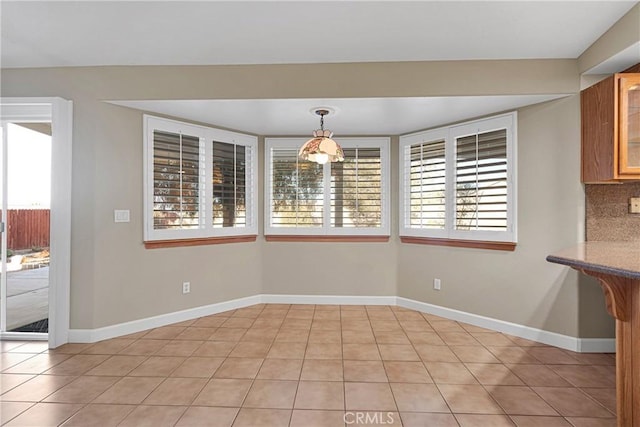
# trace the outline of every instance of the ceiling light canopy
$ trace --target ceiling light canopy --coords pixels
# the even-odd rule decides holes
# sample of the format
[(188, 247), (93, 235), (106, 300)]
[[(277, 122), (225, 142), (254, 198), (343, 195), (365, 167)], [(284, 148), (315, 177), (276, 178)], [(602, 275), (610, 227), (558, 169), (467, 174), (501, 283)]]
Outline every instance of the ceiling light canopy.
[(299, 157), (304, 160), (314, 161), (319, 164), (324, 164), (328, 162), (339, 162), (344, 160), (344, 154), (342, 149), (338, 143), (332, 139), (333, 133), (328, 130), (324, 130), (324, 116), (329, 114), (329, 110), (325, 109), (318, 109), (314, 112), (320, 116), (320, 129), (314, 131), (313, 134), (314, 137), (306, 142), (301, 148), (299, 152)]

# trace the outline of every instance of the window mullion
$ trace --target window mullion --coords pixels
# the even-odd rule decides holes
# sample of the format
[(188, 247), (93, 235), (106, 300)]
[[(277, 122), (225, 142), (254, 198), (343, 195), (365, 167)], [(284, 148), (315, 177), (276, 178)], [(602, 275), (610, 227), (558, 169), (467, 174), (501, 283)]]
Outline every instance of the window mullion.
[(455, 153), (456, 147), (456, 140), (450, 131), (447, 134), (445, 142), (445, 227), (446, 234), (449, 238), (451, 234), (455, 229), (456, 207), (456, 196), (455, 192), (456, 188), (456, 157)]
[(202, 175), (201, 178), (201, 189), (200, 193), (201, 197), (200, 206), (201, 227), (205, 229), (213, 229), (213, 184), (213, 142), (212, 138), (208, 136), (202, 137), (200, 146), (202, 150), (200, 154)]
[(329, 233), (331, 226), (331, 164), (332, 163), (328, 162), (323, 165), (323, 229), (324, 233)]

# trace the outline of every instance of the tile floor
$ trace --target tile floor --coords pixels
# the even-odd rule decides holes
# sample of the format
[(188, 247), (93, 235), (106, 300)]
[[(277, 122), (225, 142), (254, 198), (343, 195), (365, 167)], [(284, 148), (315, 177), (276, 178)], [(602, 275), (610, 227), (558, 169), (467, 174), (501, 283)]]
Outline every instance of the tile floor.
[(579, 354), (406, 309), (386, 306), (328, 306), (268, 304), (239, 309), (92, 344), (70, 344), (48, 351), (45, 343), (1, 341), (1, 422), (8, 426), (270, 426), (343, 426), (347, 425), (422, 426), (545, 426), (615, 426), (615, 358), (608, 354)]

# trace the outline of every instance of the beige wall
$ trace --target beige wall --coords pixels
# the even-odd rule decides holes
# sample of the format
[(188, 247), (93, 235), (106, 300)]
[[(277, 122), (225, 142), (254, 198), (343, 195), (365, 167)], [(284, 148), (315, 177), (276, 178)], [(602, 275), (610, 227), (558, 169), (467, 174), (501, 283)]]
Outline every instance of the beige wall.
[[(523, 109), (519, 113), (519, 245), (514, 253), (399, 244), (397, 236), (397, 138), (392, 138), (392, 237), (389, 243), (353, 244), (265, 242), (261, 236), (253, 243), (147, 250), (142, 246), (142, 112), (102, 102), (119, 99), (285, 98), (533, 94), (538, 93), (577, 93), (580, 84), (576, 60), (550, 60), (542, 61), (474, 61), (411, 63), (209, 67), (126, 67), (2, 70), (2, 96), (60, 96), (74, 101), (72, 275), (71, 328), (90, 329), (261, 293), (357, 295), (398, 295), (574, 336), (611, 336), (600, 293), (583, 296), (577, 286), (578, 275), (567, 268), (545, 262), (546, 254), (580, 241), (583, 217), (583, 193), (579, 181), (579, 112), (577, 96)], [(113, 224), (113, 209), (131, 209), (131, 223)], [(433, 276), (443, 279), (443, 290), (438, 293), (431, 290)], [(191, 295), (182, 296), (179, 285), (187, 279), (192, 285)], [(330, 270), (309, 274), (318, 261), (331, 266)], [(584, 312), (592, 322), (581, 327)]]

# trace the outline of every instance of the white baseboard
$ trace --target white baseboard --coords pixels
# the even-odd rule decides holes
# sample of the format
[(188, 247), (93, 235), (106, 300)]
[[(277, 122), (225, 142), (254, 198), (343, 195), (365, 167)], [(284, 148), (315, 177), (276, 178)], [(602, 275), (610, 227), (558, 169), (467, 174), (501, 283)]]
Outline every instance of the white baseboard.
[(260, 294), (262, 304), (263, 303), (292, 304), (306, 304), (329, 305), (396, 305), (396, 301), (397, 297), (393, 296), (357, 296), (323, 295), (293, 295), (271, 294)]
[(14, 340), (23, 341), (48, 341), (48, 333), (19, 332), (0, 332), (0, 340), (11, 341), (16, 341)]
[(80, 343), (90, 343), (126, 335), (187, 320), (262, 303), (283, 304), (380, 305), (394, 305), (466, 323), (576, 352), (590, 353), (595, 352), (615, 353), (615, 339), (578, 338), (474, 314), (396, 296), (360, 296), (314, 295), (259, 294), (252, 296), (133, 321), (95, 329), (70, 329), (69, 334), (69, 342)]
[(76, 343), (90, 343), (126, 335), (150, 329), (214, 314), (226, 311), (249, 306), (261, 303), (261, 295), (253, 295), (255, 296), (246, 297), (185, 310), (142, 319), (95, 329), (69, 329), (69, 342)]
[(405, 298), (397, 297), (397, 305), (403, 307), (457, 321), (523, 338), (576, 352), (598, 352), (615, 353), (615, 339), (600, 339), (578, 338), (517, 324), (457, 310)]

